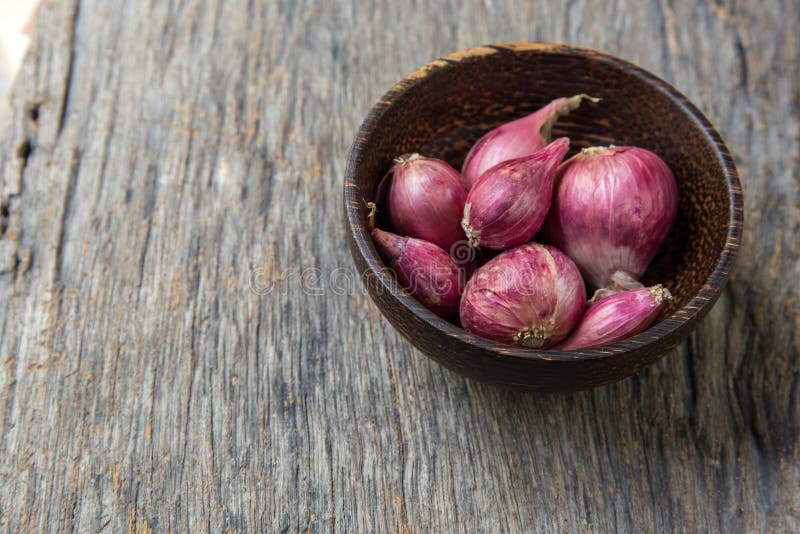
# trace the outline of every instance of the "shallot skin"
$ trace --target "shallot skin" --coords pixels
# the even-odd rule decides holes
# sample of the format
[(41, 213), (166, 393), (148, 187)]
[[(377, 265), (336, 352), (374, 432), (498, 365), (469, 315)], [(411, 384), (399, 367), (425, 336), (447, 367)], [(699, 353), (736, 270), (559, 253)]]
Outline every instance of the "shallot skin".
[(538, 232), (544, 222), (551, 204), (553, 187), (558, 167), (569, 148), (569, 138), (559, 138), (532, 155), (500, 163), (484, 173), (469, 192), (464, 209), (464, 217), (461, 223), (470, 245), (474, 247), (482, 246), (494, 250), (503, 250), (528, 241)]
[(387, 203), (389, 219), (398, 233), (431, 242), (449, 252), (454, 243), (465, 239), (460, 222), (468, 191), (461, 185), (461, 174), (444, 161), (415, 154), (406, 154), (396, 159), (387, 176), (391, 177), (388, 192)]
[(461, 300), (460, 315), (462, 325), (466, 330), (484, 338), (510, 344), (519, 344), (534, 348), (548, 348), (567, 336), (584, 311), (586, 294), (583, 280), (577, 267), (566, 255), (553, 246), (529, 243), (504, 252), (491, 260), (478, 270), (467, 283)]
[(544, 148), (550, 141), (552, 125), (561, 116), (579, 107), (582, 100), (587, 99), (596, 102), (600, 100), (583, 94), (556, 99), (532, 114), (504, 124), (488, 132), (475, 143), (466, 157), (462, 170), (462, 179), (465, 187), (469, 190), (485, 171), (502, 162), (530, 155)]
[(424, 305), (439, 316), (446, 318), (455, 317), (458, 313), (463, 277), (459, 269), (448, 253), (434, 244), (420, 239), (405, 237), (377, 229), (372, 229), (372, 235), (384, 260), (394, 271), (401, 286)]
[(666, 302), (672, 298), (670, 292), (660, 284), (652, 287), (621, 292), (605, 298), (590, 306), (574, 330), (566, 340), (554, 347), (555, 350), (575, 350), (596, 347), (609, 344), (629, 338), (647, 329), (656, 318)]
[(565, 252), (577, 263), (590, 286), (595, 288), (614, 287), (613, 273), (619, 271), (635, 281), (641, 277), (666, 237), (676, 218), (679, 194), (674, 175), (664, 161), (651, 151), (636, 147), (617, 147), (611, 146), (585, 149), (562, 164), (556, 177), (552, 204), (543, 232), (547, 239)]

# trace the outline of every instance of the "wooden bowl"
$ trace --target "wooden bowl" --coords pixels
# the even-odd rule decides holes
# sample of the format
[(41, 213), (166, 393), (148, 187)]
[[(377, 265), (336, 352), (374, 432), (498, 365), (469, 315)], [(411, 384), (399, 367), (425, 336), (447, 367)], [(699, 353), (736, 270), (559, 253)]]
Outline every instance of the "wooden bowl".
[[(349, 244), (353, 258), (368, 291), (384, 315), (419, 350), (450, 369), (476, 380), (506, 387), (536, 390), (572, 390), (607, 384), (629, 376), (658, 359), (685, 339), (712, 307), (728, 277), (738, 251), (743, 219), (741, 186), (729, 151), (709, 121), (681, 94), (664, 81), (638, 67), (609, 55), (576, 47), (534, 43), (516, 43), (473, 48), (439, 59), (401, 80), (372, 108), (357, 134), (348, 158), (344, 195)], [(575, 351), (543, 351), (511, 346), (482, 339), (432, 313), (399, 288), (380, 258), (369, 234), (366, 202), (374, 200), (377, 186), (397, 155), (412, 152), (443, 158), (459, 170), (472, 143), (488, 130), (504, 122), (529, 114), (555, 98), (583, 93), (602, 98), (599, 104), (584, 103), (580, 108), (557, 122), (553, 136), (569, 136), (573, 152), (590, 145), (635, 145), (647, 148), (661, 156), (673, 170), (679, 185), (680, 201), (677, 222), (642, 281), (647, 285), (663, 282), (675, 298), (651, 328), (633, 338), (598, 348)]]

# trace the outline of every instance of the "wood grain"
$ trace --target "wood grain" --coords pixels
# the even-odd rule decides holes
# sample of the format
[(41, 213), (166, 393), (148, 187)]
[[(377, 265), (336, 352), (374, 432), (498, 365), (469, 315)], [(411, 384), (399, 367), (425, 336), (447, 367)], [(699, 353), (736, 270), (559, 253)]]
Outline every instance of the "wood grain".
[[(454, 2), (405, 5), (401, 2), (68, 1), (43, 3), (0, 136), (0, 529), (12, 531), (494, 531), (800, 531), (800, 402), (800, 245), (800, 133), (800, 6), (778, 0), (725, 2)], [(341, 217), (341, 188), (346, 152), (361, 118), (391, 83), (436, 57), (480, 43), (523, 40), (569, 42), (616, 54), (664, 77), (695, 102), (717, 126), (737, 160), (745, 191), (746, 227), (738, 266), (724, 295), (690, 341), (649, 369), (617, 385), (572, 395), (547, 396), (505, 392), (464, 380), (420, 355), (383, 320), (355, 279), (332, 288), (330, 274), (351, 268)]]

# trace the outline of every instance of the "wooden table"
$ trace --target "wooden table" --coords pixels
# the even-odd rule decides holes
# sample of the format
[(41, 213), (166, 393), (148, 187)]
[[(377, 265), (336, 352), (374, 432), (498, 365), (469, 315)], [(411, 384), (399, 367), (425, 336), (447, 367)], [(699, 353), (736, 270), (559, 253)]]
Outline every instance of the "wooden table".
[[(466, 2), (320, 1), (69, 1), (44, 3), (0, 133), (2, 216), (0, 250), (0, 530), (163, 531), (519, 532), (800, 531), (800, 182), (800, 4), (776, 0), (727, 2), (635, 1)], [(717, 306), (687, 343), (641, 374), (616, 385), (571, 395), (537, 395), (506, 392), (464, 380), (420, 355), (384, 321), (353, 275), (342, 220), (342, 178), (348, 145), (367, 110), (394, 81), (439, 55), (482, 43), (537, 39), (578, 44), (620, 55), (666, 78), (707, 113), (734, 152), (745, 188), (746, 230), (737, 269)]]

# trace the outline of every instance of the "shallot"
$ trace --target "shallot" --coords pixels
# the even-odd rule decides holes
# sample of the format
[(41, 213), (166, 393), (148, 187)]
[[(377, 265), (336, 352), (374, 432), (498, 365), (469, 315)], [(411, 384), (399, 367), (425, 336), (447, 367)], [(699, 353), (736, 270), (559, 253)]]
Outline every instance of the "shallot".
[(675, 220), (678, 206), (678, 189), (674, 176), (664, 161), (651, 151), (642, 148), (609, 146), (588, 148), (563, 163), (556, 178), (552, 204), (544, 230), (548, 239), (572, 258), (580, 268), (590, 286), (596, 289), (604, 288), (603, 295), (643, 286), (638, 281), (662, 244)]
[(547, 348), (566, 337), (582, 315), (585, 305), (585, 287), (578, 268), (566, 255), (552, 246), (529, 243), (504, 252), (493, 259), (476, 271), (465, 287), (460, 306), (460, 316), (463, 328), (475, 334), (488, 339), (535, 348)]
[(608, 297), (589, 307), (574, 330), (566, 340), (553, 348), (557, 350), (574, 350), (605, 345), (631, 337), (645, 330), (654, 321), (666, 302), (672, 299), (670, 292), (660, 284), (652, 287), (620, 292)]
[(445, 318), (457, 316), (463, 278), (461, 272), (448, 253), (432, 243), (420, 239), (404, 237), (375, 228), (372, 231), (372, 235), (384, 260), (394, 271), (402, 287), (433, 312)]
[(486, 170), (502, 162), (530, 155), (545, 147), (550, 142), (552, 127), (559, 117), (579, 107), (583, 99), (598, 103), (599, 99), (582, 94), (567, 98), (558, 98), (530, 115), (504, 124), (488, 132), (475, 143), (466, 158), (462, 170), (462, 177), (465, 188), (470, 189)]
[(558, 167), (569, 148), (569, 138), (559, 138), (535, 154), (501, 163), (486, 171), (470, 190), (466, 200), (463, 219), (461, 223), (470, 245), (474, 247), (482, 246), (493, 250), (502, 250), (528, 241), (538, 232), (544, 222), (551, 204), (553, 185)]
[(429, 241), (449, 252), (455, 242), (465, 240), (460, 221), (467, 195), (466, 189), (462, 186), (460, 174), (446, 162), (414, 153), (401, 156), (397, 159), (387, 175), (389, 180), (387, 202), (389, 218), (396, 231), (404, 235)]

